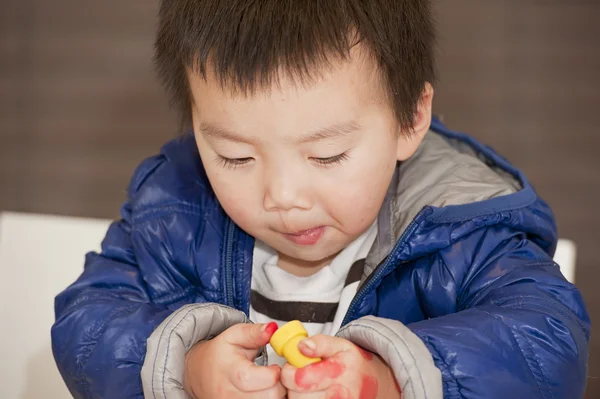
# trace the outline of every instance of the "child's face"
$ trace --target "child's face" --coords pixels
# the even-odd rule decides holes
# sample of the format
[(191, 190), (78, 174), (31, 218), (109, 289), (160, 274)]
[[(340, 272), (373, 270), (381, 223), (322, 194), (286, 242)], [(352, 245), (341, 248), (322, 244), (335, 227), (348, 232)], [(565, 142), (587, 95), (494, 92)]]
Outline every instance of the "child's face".
[(210, 74), (206, 80), (193, 74), (189, 76), (193, 99), (193, 122), (198, 147), (207, 174), (218, 199), (229, 216), (246, 232), (270, 245), (282, 255), (306, 265), (321, 265), (363, 233), (375, 220), (398, 161), (406, 159), (413, 154), (430, 124), (432, 89), (428, 84), (415, 123), (415, 134), (408, 139), (400, 130), (373, 63), (355, 50), (349, 60), (335, 64), (309, 85), (295, 85), (289, 78), (281, 77), (279, 85), (246, 97), (222, 88)]

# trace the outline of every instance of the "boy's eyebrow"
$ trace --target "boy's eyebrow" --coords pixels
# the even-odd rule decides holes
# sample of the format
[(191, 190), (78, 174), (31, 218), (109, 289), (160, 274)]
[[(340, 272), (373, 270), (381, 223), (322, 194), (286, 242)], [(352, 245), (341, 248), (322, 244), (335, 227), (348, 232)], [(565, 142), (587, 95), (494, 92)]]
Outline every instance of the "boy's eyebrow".
[[(350, 121), (336, 124), (323, 128), (318, 129), (302, 137), (298, 141), (298, 143), (303, 144), (341, 136), (346, 136), (360, 129), (360, 125), (355, 121)], [(206, 123), (202, 123), (199, 128), (204, 134), (213, 138), (226, 140), (230, 141), (250, 144), (258, 138), (256, 137), (246, 138), (228, 130), (220, 127), (211, 125)]]
[(299, 141), (299, 143), (306, 143), (313, 142), (335, 137), (348, 135), (360, 129), (360, 125), (354, 121), (339, 123), (328, 127), (319, 129), (303, 137)]
[(217, 139), (221, 139), (230, 141), (250, 144), (251, 140), (249, 140), (236, 134), (235, 133), (223, 128), (205, 123), (200, 123), (199, 130), (205, 135)]

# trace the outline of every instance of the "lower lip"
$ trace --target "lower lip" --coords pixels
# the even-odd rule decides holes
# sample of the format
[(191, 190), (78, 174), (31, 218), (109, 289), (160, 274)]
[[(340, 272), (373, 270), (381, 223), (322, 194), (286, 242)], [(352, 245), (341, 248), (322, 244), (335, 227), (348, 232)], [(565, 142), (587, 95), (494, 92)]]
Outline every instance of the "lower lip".
[(285, 237), (292, 242), (298, 245), (308, 246), (316, 244), (323, 235), (325, 230), (324, 226), (311, 229), (302, 232), (298, 234), (284, 234)]

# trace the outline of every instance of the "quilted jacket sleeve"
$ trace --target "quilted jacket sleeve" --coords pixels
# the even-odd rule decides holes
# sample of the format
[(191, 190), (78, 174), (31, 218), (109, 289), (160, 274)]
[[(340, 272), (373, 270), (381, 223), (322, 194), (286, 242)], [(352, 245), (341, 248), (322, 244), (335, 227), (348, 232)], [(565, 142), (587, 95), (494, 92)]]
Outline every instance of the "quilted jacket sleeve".
[[(436, 275), (449, 283), (436, 289), (440, 291), (432, 294), (456, 304), (457, 311), (406, 326), (426, 344), (442, 374), (444, 398), (523, 398), (534, 399), (583, 398), (586, 382), (590, 321), (579, 291), (561, 275), (559, 268), (547, 254), (524, 234), (504, 227), (493, 227), (481, 231), (457, 243), (435, 257)], [(460, 265), (466, 261), (472, 266), (463, 272)]]
[(124, 205), (122, 213), (123, 219), (112, 224), (103, 242), (101, 254), (91, 253), (87, 255), (84, 272), (77, 281), (58, 296), (55, 301), (56, 322), (52, 328), (52, 344), (54, 356), (60, 372), (73, 396), (77, 398), (143, 398), (140, 373), (146, 351), (146, 340), (160, 323), (172, 312), (168, 309), (151, 304), (146, 288), (129, 241), (131, 228), (128, 205)]
[(77, 281), (56, 297), (55, 302), (56, 319), (51, 331), (53, 353), (59, 370), (74, 398), (143, 398), (140, 374), (146, 351), (146, 340), (160, 323), (171, 314), (173, 310), (152, 303), (132, 245), (132, 200), (145, 180), (162, 161), (158, 156), (143, 162), (134, 174), (128, 192), (129, 200), (121, 209), (121, 219), (110, 226), (103, 242), (101, 253), (90, 253), (86, 256), (84, 271)]

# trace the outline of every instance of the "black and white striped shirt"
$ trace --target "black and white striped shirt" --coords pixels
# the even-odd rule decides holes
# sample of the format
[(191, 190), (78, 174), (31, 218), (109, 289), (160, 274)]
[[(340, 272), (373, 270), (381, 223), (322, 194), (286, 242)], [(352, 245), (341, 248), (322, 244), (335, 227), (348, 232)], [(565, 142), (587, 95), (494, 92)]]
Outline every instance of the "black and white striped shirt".
[[(260, 241), (256, 242), (253, 257), (253, 267), (250, 318), (254, 323), (266, 323), (274, 321), (280, 326), (291, 320), (301, 320), (310, 335), (321, 334), (334, 335), (339, 329), (350, 303), (356, 292), (364, 267), (364, 261), (375, 239), (377, 232), (376, 222), (370, 228), (338, 254), (329, 265), (323, 268), (313, 275), (306, 277), (301, 277), (290, 274), (277, 266), (278, 258), (277, 252)], [(268, 347), (269, 364), (284, 364), (286, 360), (276, 355), (269, 345)]]

